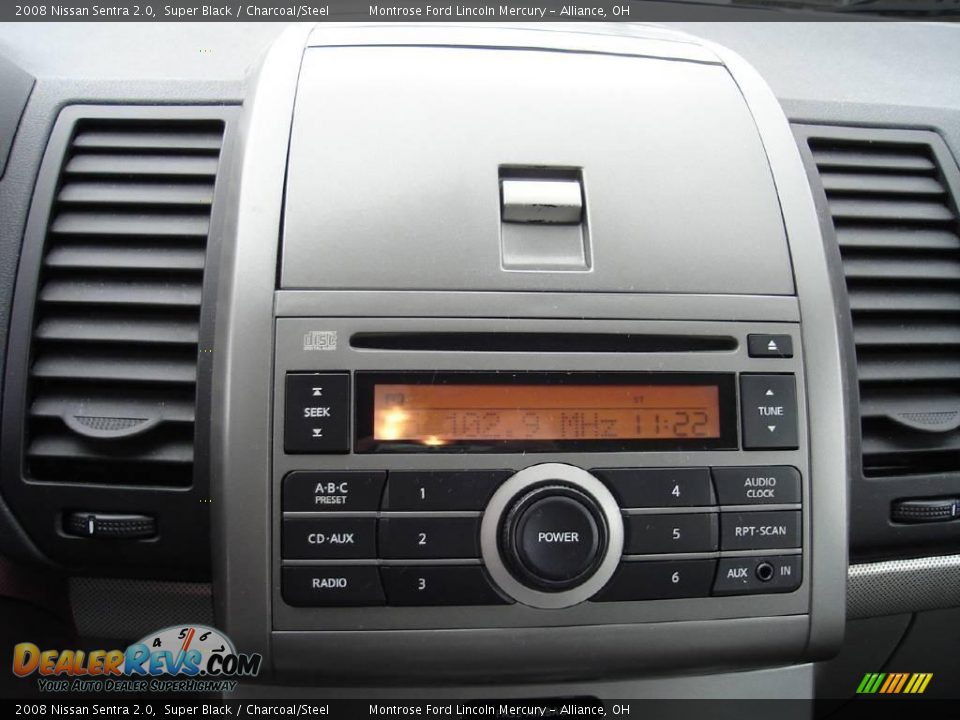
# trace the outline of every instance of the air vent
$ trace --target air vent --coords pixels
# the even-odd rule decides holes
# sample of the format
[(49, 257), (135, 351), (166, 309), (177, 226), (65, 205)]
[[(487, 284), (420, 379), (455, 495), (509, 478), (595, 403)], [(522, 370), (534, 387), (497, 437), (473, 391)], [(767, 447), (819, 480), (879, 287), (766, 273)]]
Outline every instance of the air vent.
[(925, 132), (839, 131), (835, 137), (818, 137), (814, 128), (807, 130), (811, 155), (820, 176), (835, 229), (847, 285), (859, 376), (863, 471), (866, 476), (923, 475), (960, 470), (960, 239), (957, 213), (949, 182), (957, 169), (938, 136)]
[(195, 120), (86, 120), (78, 120), (67, 150), (51, 210), (35, 306), (25, 455), (28, 478), (41, 481), (187, 487), (192, 482), (201, 294), (215, 180), (225, 124)]

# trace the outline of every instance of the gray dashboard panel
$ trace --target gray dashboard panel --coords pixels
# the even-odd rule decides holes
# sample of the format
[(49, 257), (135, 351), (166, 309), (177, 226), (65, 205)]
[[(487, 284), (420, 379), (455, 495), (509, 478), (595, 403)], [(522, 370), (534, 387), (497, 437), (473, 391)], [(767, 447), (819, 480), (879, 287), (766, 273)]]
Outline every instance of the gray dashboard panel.
[[(528, 49), (485, 50), (485, 34), (462, 31), (465, 47), (429, 47), (433, 42), (448, 42), (442, 33), (424, 33), (419, 46), (313, 47), (305, 51), (292, 133), (284, 219), (281, 282), (283, 288), (365, 289), (532, 290), (686, 293), (792, 294), (793, 286), (783, 226), (763, 148), (743, 99), (726, 70), (717, 64), (596, 52), (581, 53)], [(588, 271), (503, 271), (498, 243), (499, 209), (498, 170), (502, 166), (580, 168), (582, 173), (593, 262)], [(674, 43), (681, 58), (689, 54), (687, 43)], [(333, 44), (337, 36), (328, 30), (322, 35)], [(400, 34), (395, 43), (415, 42)], [(534, 42), (522, 36), (515, 43)]]
[[(304, 653), (321, 657), (336, 651), (345, 681), (358, 669), (382, 681), (397, 676), (397, 662), (405, 658), (403, 677), (425, 671), (438, 681), (466, 671), (510, 674), (512, 678), (568, 677), (601, 670), (610, 676), (669, 671), (661, 660), (666, 657), (673, 669), (795, 659), (828, 651), (839, 641), (843, 603), (838, 603), (834, 578), (844, 576), (845, 483), (838, 483), (830, 468), (843, 463), (843, 432), (829, 422), (811, 426), (823, 443), (824, 455), (813, 458), (822, 472), (812, 471), (809, 505), (827, 521), (808, 528), (816, 573), (808, 578), (809, 598), (803, 593), (751, 605), (724, 598), (709, 609), (691, 603), (648, 603), (644, 622), (627, 629), (612, 610), (606, 625), (567, 624), (597, 621), (573, 617), (552, 622), (552, 629), (532, 628), (521, 607), (510, 625), (470, 631), (441, 628), (483, 625), (490, 619), (471, 611), (432, 617), (416, 608), (380, 627), (407, 627), (411, 630), (350, 630), (361, 618), (342, 611), (295, 610), (276, 604), (276, 575), (267, 594), (262, 583), (275, 566), (277, 539), (261, 508), (277, 508), (276, 489), (266, 482), (265, 458), (276, 439), (276, 423), (269, 418), (270, 391), (263, 387), (265, 377), (279, 377), (263, 332), (272, 315), (265, 303), (266, 284), (253, 271), (270, 257), (270, 227), (278, 213), (279, 169), (266, 150), (275, 146), (293, 100), (289, 72), (298, 59), (295, 37), (287, 36), (262, 70), (258, 89), (274, 106), (252, 105), (246, 171), (259, 170), (256, 183), (246, 175), (237, 198), (239, 235), (229, 294), (234, 305), (221, 347), (230, 349), (219, 405), (226, 425), (221, 430), (224, 476), (217, 481), (225, 501), (218, 508), (217, 541), (230, 550), (217, 580), (219, 620), (234, 637), (270, 652), (273, 668), (289, 677), (315, 681), (315, 672), (301, 669)], [(580, 326), (576, 318), (621, 318), (624, 325), (636, 320), (669, 321), (710, 318), (755, 321), (737, 328), (738, 334), (764, 323), (796, 320), (794, 298), (758, 297), (752, 305), (746, 295), (698, 295), (682, 302), (677, 296), (623, 294), (621, 307), (614, 293), (477, 293), (343, 291), (326, 287), (323, 292), (282, 290), (271, 298), (275, 315), (320, 318), (353, 317), (341, 324), (346, 329), (376, 317), (407, 326), (418, 316), (424, 325), (439, 326), (436, 319), (469, 316), (484, 324), (483, 303), (494, 318), (568, 318), (568, 326)], [(800, 299), (801, 314), (832, 311), (817, 223), (803, 169), (783, 115), (759, 78), (737, 71), (738, 91), (753, 99), (750, 112), (765, 118), (759, 129), (763, 152), (775, 159), (771, 179), (781, 192), (790, 240), (814, 246), (799, 253), (798, 281), (809, 293)], [(843, 417), (836, 340), (828, 324), (807, 337), (805, 325), (798, 331), (805, 354), (797, 372), (828, 377), (825, 393), (813, 392), (805, 398), (811, 418)], [(602, 640), (590, 669), (557, 651), (558, 646)], [(525, 668), (518, 673), (503, 667), (503, 651), (521, 638)], [(666, 638), (689, 648), (698, 645), (699, 654), (670, 651)], [(468, 646), (474, 649), (466, 666), (449, 662)], [(265, 621), (272, 616), (277, 628), (267, 646)], [(778, 614), (765, 618), (744, 618), (749, 609)], [(684, 461), (679, 453), (669, 461), (664, 455), (648, 458), (670, 464)], [(277, 472), (291, 466), (288, 457), (276, 456)], [(743, 281), (727, 285), (726, 292), (745, 292)], [(574, 274), (566, 274), (567, 282), (560, 290), (576, 289)], [(678, 612), (689, 613), (687, 622), (655, 622), (677, 618)], [(535, 362), (562, 366), (563, 360), (543, 357)], [(475, 358), (443, 359), (467, 367)], [(368, 612), (361, 621), (366, 628), (376, 617)], [(316, 256), (321, 237), (307, 244)], [(782, 272), (791, 275), (784, 247)], [(364, 464), (384, 462), (383, 458), (363, 457)], [(454, 307), (472, 306), (467, 313), (455, 314)], [(809, 617), (804, 607), (808, 601), (817, 611)], [(514, 363), (532, 363), (535, 359), (516, 357)], [(758, 453), (757, 463), (776, 455)], [(690, 357), (688, 367), (704, 362)], [(806, 464), (806, 454), (793, 457)]]

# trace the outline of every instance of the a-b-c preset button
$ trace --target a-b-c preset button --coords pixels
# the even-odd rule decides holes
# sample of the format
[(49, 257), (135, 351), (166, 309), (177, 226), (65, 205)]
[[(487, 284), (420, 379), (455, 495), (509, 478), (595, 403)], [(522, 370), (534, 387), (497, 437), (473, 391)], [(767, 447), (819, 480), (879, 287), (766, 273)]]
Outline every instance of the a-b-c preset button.
[(283, 480), (282, 495), (284, 512), (355, 511), (375, 511), (379, 509), (381, 496), (386, 478), (386, 471), (296, 471), (288, 474)]
[(347, 518), (332, 516), (320, 518), (284, 518), (282, 530), (282, 555), (284, 559), (347, 559), (376, 558), (376, 518)]

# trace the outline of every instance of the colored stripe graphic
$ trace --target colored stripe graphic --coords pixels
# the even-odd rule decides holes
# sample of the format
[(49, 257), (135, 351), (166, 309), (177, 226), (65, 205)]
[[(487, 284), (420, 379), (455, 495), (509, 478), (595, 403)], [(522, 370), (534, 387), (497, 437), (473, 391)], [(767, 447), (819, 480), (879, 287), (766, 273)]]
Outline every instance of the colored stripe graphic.
[(900, 693), (903, 687), (907, 681), (909, 677), (909, 673), (902, 673), (899, 681), (896, 686), (892, 691), (894, 693)]
[(887, 694), (890, 690), (891, 686), (895, 685), (899, 679), (899, 674), (893, 673), (888, 675), (885, 681), (880, 688), (879, 692), (882, 694)]
[(856, 694), (923, 694), (933, 677), (933, 673), (868, 673), (863, 676), (856, 690)]

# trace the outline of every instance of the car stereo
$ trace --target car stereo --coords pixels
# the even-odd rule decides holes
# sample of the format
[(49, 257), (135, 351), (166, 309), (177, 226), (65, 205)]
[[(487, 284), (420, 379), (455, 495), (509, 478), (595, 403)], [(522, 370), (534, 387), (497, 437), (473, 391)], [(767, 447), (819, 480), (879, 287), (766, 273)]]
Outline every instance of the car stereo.
[(243, 182), (232, 182), (237, 237), (224, 261), (213, 394), (214, 581), (218, 620), (237, 642), (264, 654), (275, 678), (302, 683), (543, 681), (793, 663), (833, 653), (842, 637), (846, 564), (845, 391), (834, 281), (798, 146), (775, 98), (750, 67), (726, 51), (659, 28), (632, 27), (629, 35), (458, 26), (449, 37), (428, 26), (292, 28), (273, 48), (257, 76), (244, 142)]
[(721, 598), (792, 595), (804, 582), (804, 477), (801, 346), (793, 325), (754, 327), (692, 323), (684, 334), (661, 323), (363, 319), (278, 319), (275, 452), (277, 621), (299, 627), (349, 621), (351, 611), (368, 607), (363, 626), (442, 622), (438, 608), (476, 608), (473, 621), (512, 622), (525, 613), (551, 624), (557, 612), (573, 610), (604, 623), (607, 607), (626, 605), (643, 617), (645, 605), (682, 600), (723, 611)]

